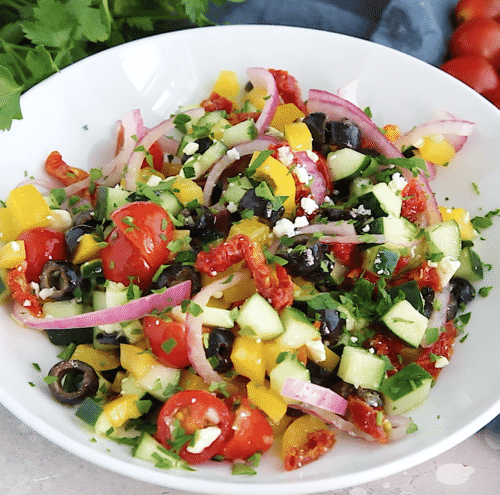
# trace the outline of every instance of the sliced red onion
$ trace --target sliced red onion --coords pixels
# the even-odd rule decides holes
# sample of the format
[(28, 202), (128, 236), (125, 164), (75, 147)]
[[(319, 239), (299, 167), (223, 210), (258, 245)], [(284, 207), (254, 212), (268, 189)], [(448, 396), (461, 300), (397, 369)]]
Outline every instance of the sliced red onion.
[[(218, 383), (224, 381), (223, 377), (213, 369), (205, 354), (205, 349), (203, 343), (202, 316), (194, 316), (188, 312), (186, 319), (186, 324), (188, 332), (187, 337), (187, 341), (189, 349), (189, 359), (193, 367), (199, 376), (207, 383), (217, 382)], [(250, 274), (249, 270), (242, 270), (224, 279), (216, 281), (205, 287), (197, 294), (192, 298), (192, 302), (202, 307), (206, 306), (211, 297), (215, 294), (231, 287), (241, 282), (250, 278)]]
[(311, 224), (305, 227), (303, 227), (297, 230), (298, 234), (305, 234), (322, 233), (328, 236), (336, 236), (351, 237), (356, 236), (356, 232), (355, 228), (353, 224), (347, 221), (337, 221), (324, 224), (319, 223), (317, 224)]
[(341, 87), (337, 90), (337, 95), (341, 98), (349, 102), (358, 107), (359, 107), (357, 100), (358, 80), (354, 80)]
[(391, 424), (392, 428), (388, 435), (388, 441), (393, 442), (399, 440), (408, 436), (407, 430), (409, 425), (411, 424), (411, 418), (404, 416), (392, 416), (388, 415), (387, 418)]
[(256, 127), (259, 134), (264, 132), (268, 127), (274, 115), (277, 106), (279, 102), (279, 96), (274, 76), (267, 69), (255, 67), (247, 69), (246, 73), (253, 87), (264, 87), (266, 90), (269, 97), (266, 102), (259, 117), (256, 122)]
[[(433, 305), (434, 308), (429, 318), (427, 328), (436, 328), (440, 329), (444, 327), (446, 323), (447, 317), (446, 319), (451, 293), (451, 284), (447, 284), (441, 292), (436, 292), (434, 300), (435, 302)], [(425, 348), (429, 347), (434, 343), (427, 343), (426, 338), (425, 333), (420, 345)]]
[(224, 171), (241, 157), (251, 154), (256, 151), (264, 151), (268, 149), (270, 145), (280, 142), (275, 138), (270, 136), (261, 136), (250, 142), (238, 145), (233, 148), (227, 153), (220, 160), (214, 164), (209, 173), (206, 180), (203, 191), (203, 201), (205, 206), (210, 206), (210, 199), (214, 188), (218, 180)]
[[(468, 138), (468, 136), (463, 136), (456, 134), (443, 134), (445, 138), (454, 148), (456, 153), (461, 150)], [(437, 110), (432, 117), (431, 121), (448, 120), (458, 120), (454, 115), (445, 110)]]
[(190, 297), (191, 285), (191, 281), (186, 281), (171, 287), (161, 293), (152, 294), (131, 301), (123, 305), (63, 318), (37, 318), (32, 316), (20, 305), (16, 305), (14, 309), (14, 315), (20, 322), (29, 327), (37, 329), (61, 329), (80, 328), (96, 326), (137, 319), (142, 317), (155, 310), (160, 311), (164, 310), (166, 307), (179, 305), (182, 301)]
[(364, 136), (370, 140), (373, 146), (382, 154), (389, 158), (401, 158), (403, 154), (390, 142), (386, 138), (379, 130), (376, 124), (359, 108), (350, 102), (328, 92), (313, 89), (309, 91), (307, 106), (308, 113), (318, 112), (322, 112), (326, 114), (328, 119), (337, 120), (346, 118), (353, 122), (360, 130)]
[(133, 149), (138, 141), (143, 138), (147, 131), (142, 117), (140, 109), (134, 109), (123, 116), (120, 123), (123, 128), (123, 147), (125, 147)]
[(296, 152), (295, 155), (297, 159), (299, 165), (305, 168), (309, 175), (312, 176), (312, 181), (310, 185), (311, 193), (314, 200), (319, 204), (323, 203), (327, 192), (326, 185), (325, 181), (322, 174), (319, 171), (317, 164), (310, 157), (307, 152)]
[(180, 141), (173, 138), (172, 137), (162, 136), (158, 141), (162, 149), (164, 155), (175, 155), (179, 147), (180, 143)]
[(306, 381), (288, 377), (285, 380), (281, 390), (281, 394), (292, 399), (297, 400), (307, 405), (318, 407), (319, 409), (335, 413), (340, 415), (344, 415), (348, 406), (348, 401), (338, 394), (327, 388)]

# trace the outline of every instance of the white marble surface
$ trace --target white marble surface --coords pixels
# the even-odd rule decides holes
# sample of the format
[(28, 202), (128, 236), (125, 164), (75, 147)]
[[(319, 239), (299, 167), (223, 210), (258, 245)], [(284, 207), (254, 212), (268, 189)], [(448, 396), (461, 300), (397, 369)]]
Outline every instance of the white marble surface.
[[(155, 486), (119, 475), (82, 460), (51, 443), (26, 426), (0, 405), (0, 495), (138, 495), (195, 495), (191, 493)], [(494, 495), (500, 494), (500, 440), (485, 429), (436, 458), (399, 474), (377, 481), (337, 491), (324, 491), (321, 495), (467, 495), (473, 494)]]

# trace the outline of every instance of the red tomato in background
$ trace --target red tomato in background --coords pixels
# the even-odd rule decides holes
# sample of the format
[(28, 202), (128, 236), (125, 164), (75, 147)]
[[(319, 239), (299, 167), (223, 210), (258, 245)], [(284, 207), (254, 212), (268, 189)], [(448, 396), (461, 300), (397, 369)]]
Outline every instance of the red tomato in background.
[[(153, 168), (157, 171), (161, 172), (163, 169), (164, 158), (163, 153), (161, 146), (158, 142), (154, 142), (148, 150), (152, 157)], [(146, 168), (151, 166), (146, 159), (144, 159), (141, 168)]]
[(450, 51), (453, 57), (470, 55), (476, 55), (481, 56), (490, 62), (497, 70), (500, 66), (500, 24), (493, 19), (481, 18), (474, 18), (460, 25), (453, 33), (450, 39), (449, 45)]
[(442, 65), (441, 69), (465, 83), (481, 94), (485, 96), (496, 91), (500, 88), (500, 79), (494, 67), (486, 60), (480, 56), (470, 55), (453, 58)]
[(148, 339), (152, 350), (155, 355), (161, 363), (168, 367), (179, 368), (185, 368), (191, 364), (188, 355), (189, 348), (187, 344), (187, 333), (186, 324), (174, 321), (170, 321), (154, 316), (147, 316), (143, 318), (143, 325), (144, 333)]
[(265, 416), (256, 408), (250, 402), (246, 397), (235, 396), (229, 400), (236, 405), (235, 416), (232, 428), (233, 435), (232, 436), (222, 450), (222, 454), (227, 460), (246, 459), (257, 452), (266, 452), (271, 446), (273, 442), (273, 431)]
[(187, 435), (192, 435), (196, 430), (211, 426), (217, 426), (221, 431), (220, 435), (200, 453), (192, 453), (187, 450), (189, 440), (179, 449), (179, 455), (190, 464), (198, 464), (204, 462), (221, 453), (222, 448), (231, 432), (232, 414), (224, 402), (209, 392), (201, 390), (186, 390), (175, 394), (165, 402), (160, 411), (157, 422), (156, 438), (165, 448), (170, 449), (169, 440), (172, 436), (176, 418)]
[(214, 92), (212, 92), (208, 99), (203, 100), (199, 105), (204, 108), (207, 113), (213, 111), (222, 110), (226, 111), (229, 115), (232, 112), (233, 104), (231, 101), (226, 98), (221, 96)]
[(173, 238), (174, 230), (172, 222), (167, 212), (160, 206), (151, 202), (139, 201), (124, 205), (116, 210), (111, 215), (111, 219), (115, 222), (117, 229), (121, 232), (140, 255), (152, 267), (156, 270), (160, 265), (168, 260), (170, 255), (167, 245)]
[(455, 8), (455, 18), (459, 24), (470, 19), (480, 17), (500, 19), (500, 2), (497, 0), (460, 0)]
[(147, 262), (136, 250), (123, 233), (121, 233), (118, 229), (114, 229), (107, 239), (108, 245), (100, 251), (100, 257), (103, 263), (103, 273), (105, 278), (128, 286), (131, 280), (143, 290), (147, 288), (156, 272), (157, 268), (151, 266)]
[(44, 265), (48, 260), (65, 261), (67, 257), (65, 238), (63, 233), (49, 229), (41, 228), (34, 228), (25, 231), (20, 235), (18, 239), (24, 241), (27, 265), (26, 272), (26, 278), (28, 282), (38, 282)]

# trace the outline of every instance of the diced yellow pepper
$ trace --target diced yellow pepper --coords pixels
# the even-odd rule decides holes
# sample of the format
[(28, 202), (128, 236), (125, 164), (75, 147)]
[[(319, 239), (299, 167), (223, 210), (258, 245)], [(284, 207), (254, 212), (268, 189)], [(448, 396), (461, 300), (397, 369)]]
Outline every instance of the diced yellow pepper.
[(26, 256), (24, 241), (20, 240), (18, 241), (12, 241), (3, 246), (0, 250), (0, 268), (11, 269), (15, 267), (24, 260), (25, 260)]
[(156, 365), (157, 361), (154, 355), (149, 351), (141, 348), (135, 345), (127, 344), (120, 344), (120, 365), (127, 370), (137, 379), (139, 379), (143, 376), (150, 370), (152, 366)]
[(228, 70), (222, 70), (219, 75), (217, 80), (214, 86), (213, 91), (219, 95), (230, 100), (234, 100), (234, 99), (238, 94), (240, 90), (240, 86), (238, 81), (238, 77), (236, 72)]
[(287, 404), (279, 394), (262, 384), (251, 381), (247, 383), (247, 394), (250, 401), (269, 416), (271, 420), (277, 423), (282, 419), (286, 412), (287, 408)]
[(73, 256), (73, 263), (77, 264), (81, 264), (88, 261), (92, 260), (98, 257), (100, 251), (104, 246), (104, 244), (97, 242), (92, 234), (87, 233), (82, 235), (78, 240), (77, 246)]
[(47, 203), (41, 193), (31, 184), (27, 184), (12, 190), (6, 200), (6, 204), (12, 215), (14, 225), (18, 232), (16, 236), (28, 229), (40, 227), (45, 227), (50, 224), (51, 216), (51, 211)]
[(275, 113), (271, 122), (270, 126), (276, 129), (281, 132), (284, 132), (285, 126), (294, 122), (299, 119), (304, 117), (304, 113), (293, 103), (285, 103), (277, 106)]
[(263, 383), (265, 376), (265, 366), (263, 349), (263, 345), (260, 340), (251, 338), (246, 336), (237, 336), (233, 344), (233, 348), (231, 354), (231, 360), (237, 373), (244, 376), (257, 383)]
[(312, 151), (312, 136), (310, 131), (306, 124), (302, 122), (298, 123), (295, 123), (284, 125), (284, 131), (285, 139), (289, 144), (292, 151)]
[(256, 216), (244, 219), (232, 225), (228, 234), (228, 238), (238, 234), (244, 234), (257, 243), (262, 246), (268, 244), (270, 239), (270, 230), (268, 226), (261, 222)]
[(210, 137), (214, 139), (215, 140), (220, 140), (223, 138), (224, 132), (225, 129), (231, 127), (231, 125), (229, 121), (225, 119), (221, 119), (211, 128), (210, 133)]
[(244, 300), (248, 298), (256, 292), (256, 288), (255, 283), (253, 279), (249, 280), (246, 280), (235, 285), (225, 290), (222, 298), (227, 307), (232, 303)]
[[(290, 216), (296, 208), (295, 198), (296, 188), (294, 179), (289, 169), (282, 163), (270, 155), (256, 170), (253, 178), (267, 181), (268, 182), (275, 196), (282, 196), (287, 197), (283, 205), (285, 209), (285, 215)], [(260, 152), (255, 152), (250, 163), (257, 158)]]
[(80, 344), (75, 349), (72, 355), (71, 359), (75, 360), (79, 360), (88, 364), (96, 371), (103, 371), (117, 368), (120, 364), (120, 360), (117, 351), (96, 349), (90, 344)]
[(340, 357), (333, 351), (328, 347), (326, 345), (325, 348), (326, 359), (323, 361), (318, 362), (318, 364), (324, 368), (329, 371), (331, 371), (336, 367), (340, 360)]
[(473, 225), (471, 221), (469, 212), (461, 208), (448, 208), (439, 206), (439, 209), (443, 218), (443, 221), (451, 220), (455, 220), (459, 226), (460, 236), (462, 240), (473, 240), (476, 234)]
[(262, 87), (255, 87), (248, 92), (245, 98), (247, 100), (258, 110), (256, 111), (262, 111), (263, 108), (267, 100), (268, 94), (266, 89)]
[(138, 400), (138, 396), (134, 394), (125, 394), (111, 401), (103, 406), (103, 410), (113, 427), (117, 428), (121, 427), (124, 423), (130, 419), (135, 419), (140, 417), (141, 413), (138, 408), (136, 403)]
[(279, 342), (274, 339), (272, 340), (268, 340), (263, 342), (264, 359), (265, 363), (266, 372), (268, 373), (277, 365), (276, 361), (280, 353), (285, 352), (292, 352), (293, 349), (284, 346)]
[(201, 187), (192, 180), (188, 178), (180, 177), (176, 177), (172, 184), (172, 191), (182, 205), (185, 206), (192, 201), (197, 200), (200, 205), (203, 204), (203, 191)]
[(432, 135), (434, 136), (424, 137), (422, 145), (418, 147), (420, 156), (425, 160), (438, 165), (447, 165), (449, 161), (454, 157), (455, 151), (452, 145), (441, 135)]
[(0, 208), (0, 241), (5, 242), (9, 242), (16, 239), (20, 232), (18, 226), (15, 225), (13, 217), (10, 209), (6, 208)]

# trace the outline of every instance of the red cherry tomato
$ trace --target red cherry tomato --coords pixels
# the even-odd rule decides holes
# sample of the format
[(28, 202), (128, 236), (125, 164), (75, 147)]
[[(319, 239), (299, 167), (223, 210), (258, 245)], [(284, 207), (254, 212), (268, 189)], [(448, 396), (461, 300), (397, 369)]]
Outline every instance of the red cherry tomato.
[[(158, 142), (154, 142), (148, 150), (152, 158), (152, 166), (155, 170), (161, 172), (163, 168), (164, 159), (163, 152), (161, 146)], [(146, 158), (142, 162), (141, 168), (146, 168), (151, 166), (148, 162)]]
[(441, 65), (441, 69), (465, 83), (481, 94), (485, 96), (489, 93), (496, 91), (500, 86), (500, 80), (494, 67), (486, 60), (480, 56), (472, 55), (455, 57)]
[(46, 172), (51, 176), (59, 181), (62, 185), (67, 186), (85, 179), (89, 176), (88, 172), (75, 167), (70, 167), (64, 162), (60, 153), (56, 151), (52, 151), (46, 159), (45, 166)]
[(500, 19), (500, 3), (496, 0), (460, 0), (455, 8), (455, 18), (459, 24), (470, 19), (479, 17), (492, 18)]
[(38, 282), (44, 265), (48, 260), (65, 261), (67, 257), (65, 238), (63, 233), (49, 229), (41, 228), (34, 228), (25, 231), (19, 236), (19, 240), (24, 241), (27, 262), (26, 277), (29, 282)]
[(227, 460), (246, 459), (257, 452), (266, 452), (271, 446), (273, 442), (273, 431), (269, 423), (264, 415), (250, 403), (248, 399), (244, 397), (234, 396), (230, 401), (236, 405), (235, 416), (232, 428), (233, 434), (221, 452)]
[(295, 77), (291, 76), (287, 71), (283, 70), (269, 69), (276, 82), (278, 93), (284, 103), (294, 103), (302, 112), (306, 113), (307, 111), (306, 107), (302, 99), (300, 87)]
[(161, 264), (167, 262), (170, 256), (170, 252), (167, 247), (168, 243), (172, 240), (174, 232), (173, 224), (167, 212), (160, 206), (151, 202), (139, 201), (124, 205), (116, 210), (111, 214), (111, 218), (115, 223), (118, 229), (135, 248), (138, 253), (145, 259), (148, 264), (156, 270)]
[(187, 333), (186, 324), (174, 321), (170, 321), (154, 316), (147, 316), (143, 318), (143, 327), (144, 333), (149, 341), (152, 351), (161, 363), (168, 367), (179, 368), (185, 368), (191, 364), (188, 355), (189, 348), (187, 344)]
[(454, 31), (450, 39), (449, 46), (451, 54), (455, 57), (459, 56), (474, 55), (481, 56), (490, 62), (497, 70), (500, 66), (500, 24), (493, 19), (481, 18), (475, 18), (463, 23)]
[(148, 264), (146, 260), (140, 255), (124, 234), (117, 229), (114, 229), (107, 239), (108, 245), (99, 252), (103, 263), (103, 273), (105, 278), (118, 283), (122, 283), (127, 286), (130, 284), (131, 280), (143, 290), (149, 285), (157, 269)]
[(221, 431), (220, 435), (200, 453), (193, 453), (186, 450), (190, 442), (189, 438), (179, 449), (179, 455), (190, 464), (196, 464), (204, 462), (221, 453), (222, 447), (231, 433), (232, 415), (225, 403), (209, 392), (201, 390), (186, 390), (174, 394), (162, 407), (158, 416), (156, 438), (165, 448), (171, 449), (179, 426), (184, 429), (186, 435), (192, 435), (195, 431), (211, 426), (217, 426)]
[(208, 99), (203, 100), (199, 105), (204, 108), (207, 113), (219, 110), (223, 110), (229, 114), (232, 112), (233, 104), (231, 101), (226, 98), (221, 96), (214, 92), (212, 92)]

